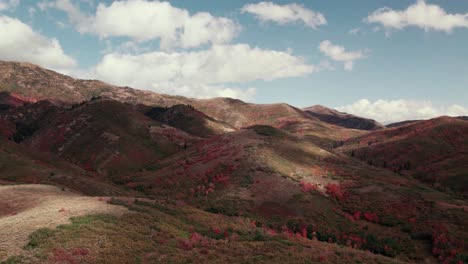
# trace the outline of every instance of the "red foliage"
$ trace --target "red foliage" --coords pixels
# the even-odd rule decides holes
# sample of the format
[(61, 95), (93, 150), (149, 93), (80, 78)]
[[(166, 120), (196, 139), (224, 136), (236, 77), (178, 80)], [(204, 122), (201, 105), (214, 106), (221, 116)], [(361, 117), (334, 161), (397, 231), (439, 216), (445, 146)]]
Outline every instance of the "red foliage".
[(73, 254), (64, 249), (60, 248), (57, 248), (53, 250), (51, 258), (51, 262), (56, 263), (62, 263), (75, 264), (79, 264), (80, 262), (76, 259), (75, 258)]
[(364, 214), (364, 219), (370, 222), (378, 223), (379, 222), (379, 218), (377, 214), (376, 213), (366, 212)]
[(218, 235), (222, 233), (222, 231), (218, 228), (213, 228), (213, 232)]
[(89, 250), (85, 248), (75, 248), (71, 250), (71, 254), (75, 256), (79, 255), (84, 256), (88, 255), (89, 254)]
[(445, 263), (451, 263), (457, 255), (461, 250), (463, 242), (458, 241), (452, 237), (450, 235), (447, 228), (442, 224), (438, 224), (434, 226), (434, 231), (432, 235), (432, 254), (437, 257), (440, 262)]
[(326, 193), (338, 200), (340, 201), (344, 199), (344, 192), (341, 187), (341, 186), (337, 184), (329, 183), (326, 187)]
[(359, 211), (357, 211), (353, 213), (353, 219), (356, 220), (360, 220), (361, 218), (361, 214), (363, 214)]
[(94, 171), (94, 169), (90, 163), (82, 163), (84, 164), (80, 164), (80, 167), (87, 171)]
[(301, 181), (300, 184), (302, 192), (307, 193), (312, 192), (310, 191), (314, 191), (318, 189), (318, 186), (316, 184), (303, 181)]

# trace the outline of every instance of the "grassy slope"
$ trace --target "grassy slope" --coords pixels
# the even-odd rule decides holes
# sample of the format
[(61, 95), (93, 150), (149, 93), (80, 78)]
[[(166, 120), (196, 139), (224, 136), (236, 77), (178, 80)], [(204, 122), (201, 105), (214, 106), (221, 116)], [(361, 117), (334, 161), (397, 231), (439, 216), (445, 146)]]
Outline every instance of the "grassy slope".
[(275, 233), (266, 228), (253, 225), (249, 217), (229, 217), (205, 212), (188, 206), (165, 201), (140, 200), (125, 202), (115, 199), (112, 203), (125, 204), (133, 211), (120, 218), (103, 215), (72, 218), (72, 224), (61, 226), (54, 230), (42, 229), (32, 234), (30, 242), (25, 246), (28, 250), (27, 254), (9, 259), (6, 263), (42, 263), (46, 262), (75, 263), (241, 263), (364, 263), (398, 263), (392, 259), (353, 249), (292, 236), (285, 233)]

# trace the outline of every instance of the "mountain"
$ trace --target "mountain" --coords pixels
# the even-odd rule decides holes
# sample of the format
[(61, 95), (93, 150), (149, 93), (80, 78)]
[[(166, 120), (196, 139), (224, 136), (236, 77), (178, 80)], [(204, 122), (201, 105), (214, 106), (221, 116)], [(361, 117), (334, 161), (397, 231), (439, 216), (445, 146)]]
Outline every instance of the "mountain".
[(315, 105), (310, 107), (304, 108), (303, 111), (310, 115), (315, 117), (324, 122), (336, 125), (347, 128), (365, 130), (376, 130), (384, 128), (384, 126), (374, 120), (360, 117), (345, 113), (319, 105)]
[(376, 166), (380, 166), (405, 175), (410, 175), (434, 186), (442, 190), (458, 192), (468, 196), (468, 149), (468, 122), (456, 118), (446, 117), (442, 117), (413, 123), (389, 129), (377, 131), (345, 141), (344, 146), (340, 148), (343, 152), (352, 153), (353, 156)]
[(7, 92), (34, 102), (42, 100), (47, 100), (58, 105), (70, 105), (88, 101), (95, 97), (103, 97), (130, 104), (151, 107), (171, 107), (177, 105), (191, 105), (197, 110), (218, 121), (236, 129), (257, 124), (268, 125), (280, 128), (284, 128), (313, 137), (320, 138), (326, 144), (330, 144), (334, 141), (340, 141), (350, 133), (358, 133), (350, 131), (338, 129), (325, 123), (295, 107), (285, 104), (267, 104), (263, 105), (246, 103), (239, 100), (228, 98), (196, 99), (152, 93), (152, 92), (134, 89), (127, 87), (120, 87), (93, 80), (78, 80), (28, 63), (0, 62), (0, 91)]
[[(78, 80), (26, 63), (0, 62), (0, 101), (5, 107), (0, 112), (0, 185), (37, 184), (54, 185), (80, 195), (86, 201), (107, 202), (126, 211), (123, 215), (109, 214), (80, 215), (72, 205), (61, 204), (53, 213), (44, 211), (40, 216), (73, 216), (68, 224), (57, 226), (54, 221), (38, 223), (28, 212), (38, 212), (40, 208), (57, 208), (56, 199), (36, 192), (37, 203), (21, 197), (31, 195), (25, 191), (0, 203), (0, 227), (20, 223), (34, 230), (25, 246), (12, 248), (7, 238), (0, 237), (0, 260), (10, 263), (166, 263), (256, 263), (407, 263), (464, 262), (468, 255), (468, 221), (468, 204), (466, 200), (467, 122), (459, 119), (444, 117), (393, 128), (352, 129), (324, 121), (310, 113), (287, 104), (253, 104), (230, 98), (195, 99), (159, 94), (106, 84), (100, 81)], [(346, 114), (322, 110), (327, 115), (349, 118)], [(24, 203), (28, 210), (13, 210)]]

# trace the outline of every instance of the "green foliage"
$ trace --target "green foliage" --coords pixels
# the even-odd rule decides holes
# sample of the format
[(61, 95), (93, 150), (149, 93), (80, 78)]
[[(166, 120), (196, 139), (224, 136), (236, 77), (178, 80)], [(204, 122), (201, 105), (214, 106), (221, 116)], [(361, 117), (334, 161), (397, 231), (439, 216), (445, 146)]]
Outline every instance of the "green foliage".
[(270, 126), (264, 125), (256, 125), (251, 127), (249, 128), (252, 129), (257, 133), (257, 134), (265, 136), (279, 137), (284, 135), (284, 132), (280, 131), (280, 130)]
[(240, 186), (245, 188), (248, 187), (254, 183), (253, 177), (250, 175), (248, 174), (241, 178)]
[(208, 201), (206, 206), (205, 207), (205, 211), (206, 211), (217, 214), (221, 214), (229, 216), (239, 216), (241, 211), (245, 211), (250, 207), (249, 202), (241, 200), (229, 199), (222, 199), (224, 200)]
[(399, 225), (402, 223), (399, 219), (391, 215), (389, 215), (381, 217), (380, 222), (382, 225), (392, 227)]
[(53, 236), (56, 231), (46, 228), (42, 228), (32, 233), (29, 237), (30, 240), (27, 245), (26, 243), (25, 249), (33, 249), (38, 247), (42, 244), (45, 243), (46, 240), (52, 236)]
[(36, 132), (39, 128), (38, 124), (34, 123), (29, 124), (23, 123), (16, 123), (16, 132), (17, 133), (13, 134), (13, 140), (17, 143), (19, 143), (28, 138)]
[(12, 257), (11, 257), (4, 261), (0, 262), (0, 264), (14, 264), (25, 263), (24, 257), (20, 256), (14, 256)]
[(58, 229), (71, 230), (75, 230), (79, 228), (84, 225), (87, 225), (94, 222), (98, 221), (106, 223), (115, 223), (116, 221), (116, 217), (109, 215), (90, 215), (86, 216), (74, 217), (70, 218), (71, 224), (63, 225), (61, 225), (57, 227)]

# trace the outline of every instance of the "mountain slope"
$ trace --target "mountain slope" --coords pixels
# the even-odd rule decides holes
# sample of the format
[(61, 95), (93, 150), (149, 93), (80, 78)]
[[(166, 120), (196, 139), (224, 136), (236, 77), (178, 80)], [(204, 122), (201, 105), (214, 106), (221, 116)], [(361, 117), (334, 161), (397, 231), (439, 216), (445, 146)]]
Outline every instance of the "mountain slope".
[(18, 96), (24, 100), (33, 102), (41, 100), (48, 100), (55, 103), (65, 103), (69, 104), (78, 103), (89, 100), (94, 97), (101, 96), (110, 98), (124, 102), (135, 103), (133, 104), (141, 103), (147, 105), (158, 105), (165, 106), (180, 103), (184, 103), (184, 98), (180, 97), (156, 94), (146, 91), (138, 90), (126, 87), (118, 87), (100, 81), (92, 80), (78, 80), (41, 67), (33, 64), (27, 63), (10, 62), (0, 61), (0, 92), (9, 92)]
[(364, 118), (341, 112), (319, 105), (315, 105), (310, 107), (304, 108), (303, 111), (315, 117), (324, 122), (336, 125), (347, 128), (365, 130), (376, 130), (384, 128), (384, 126), (374, 120)]
[(43, 127), (31, 137), (24, 141), (24, 145), (40, 151), (53, 153), (82, 167), (87, 170), (105, 174), (123, 173), (127, 170), (140, 168), (151, 162), (172, 154), (183, 148), (185, 142), (191, 143), (197, 139), (183, 132), (161, 124), (145, 116), (128, 105), (109, 99), (97, 99), (74, 107), (63, 113), (53, 120), (49, 126)]
[[(453, 180), (462, 186), (466, 160), (466, 122), (458, 119), (442, 118), (395, 128), (372, 131), (350, 129), (324, 122), (301, 110), (286, 104), (257, 105), (227, 98), (204, 99), (200, 100), (155, 94), (93, 81), (76, 80), (29, 64), (2, 63), (0, 89), (30, 103), (10, 106), (2, 113), (16, 135), (18, 121), (37, 121), (38, 127), (16, 143), (4, 136), (0, 142), (0, 178), (2, 183), (47, 182), (95, 195), (111, 193), (123, 196), (108, 202), (127, 206), (133, 212), (122, 217), (90, 216), (73, 220), (71, 225), (46, 231), (47, 236), (31, 236), (37, 247), (18, 258), (26, 258), (23, 262), (59, 262), (88, 263), (98, 260), (104, 262), (179, 262), (236, 261), (241, 252), (243, 262), (266, 262), (303, 263), (309, 261), (338, 263), (359, 261), (351, 255), (365, 257), (361, 262), (408, 262), (412, 263), (455, 262), (466, 259), (468, 247), (464, 242), (468, 237), (468, 205), (466, 200), (456, 192), (440, 192), (440, 186), (449, 186)], [(435, 175), (440, 180), (434, 185), (422, 184), (420, 180), (428, 180)], [(410, 174), (412, 169), (429, 168), (434, 171), (422, 170), (422, 175)], [(44, 115), (46, 109), (56, 109), (52, 115)], [(396, 165), (411, 169), (393, 170)]]
[(155, 107), (146, 112), (145, 114), (155, 120), (168, 125), (182, 130), (192, 135), (204, 138), (229, 132), (234, 131), (234, 128), (223, 122), (214, 119), (188, 105), (175, 105), (169, 108), (165, 107)]
[(468, 195), (468, 151), (468, 122), (456, 118), (442, 117), (434, 119), (412, 123), (398, 127), (374, 132), (346, 141), (340, 151), (350, 154), (357, 158), (377, 166), (381, 166), (393, 171), (413, 176), (440, 188), (444, 190), (454, 191)]

